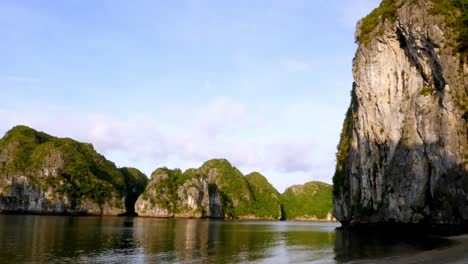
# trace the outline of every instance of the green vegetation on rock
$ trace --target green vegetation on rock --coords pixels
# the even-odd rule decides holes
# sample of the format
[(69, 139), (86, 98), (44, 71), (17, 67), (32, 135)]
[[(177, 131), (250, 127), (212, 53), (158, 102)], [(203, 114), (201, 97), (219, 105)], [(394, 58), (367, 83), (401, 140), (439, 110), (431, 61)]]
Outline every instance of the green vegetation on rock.
[[(151, 180), (156, 180), (152, 186), (156, 194), (156, 197), (151, 197), (153, 204), (156, 204), (162, 208), (167, 210), (170, 214), (174, 214), (179, 212), (178, 203), (179, 199), (178, 192), (178, 188), (184, 184), (189, 178), (189, 176), (181, 172), (181, 170), (177, 169), (172, 170), (164, 167), (165, 168), (159, 168), (152, 173)], [(146, 192), (142, 195), (147, 196)]]
[[(454, 38), (457, 44), (457, 47), (455, 51), (460, 53), (463, 61), (468, 59), (468, 0), (431, 0), (433, 6), (429, 11), (429, 15), (442, 15), (445, 19), (445, 24), (451, 28), (456, 35)], [(361, 21), (360, 30), (358, 41), (364, 45), (368, 45), (372, 39), (383, 34), (384, 30), (384, 25), (386, 21), (393, 23), (397, 20), (397, 12), (400, 7), (408, 1), (400, 0), (383, 0), (379, 6), (375, 9)]]
[[(332, 186), (324, 183), (312, 182), (301, 187), (293, 186), (283, 196), (268, 182), (267, 178), (256, 171), (245, 176), (225, 159), (214, 159), (206, 162), (199, 169), (189, 169), (182, 173), (179, 169), (172, 170), (165, 168), (155, 170), (145, 191), (137, 202), (138, 213), (146, 216), (165, 217), (203, 217), (237, 219), (281, 219), (324, 220), (331, 212), (332, 197), (331, 192)], [(296, 191), (299, 187), (300, 191)]]
[(360, 34), (358, 40), (361, 44), (367, 45), (371, 39), (375, 37), (383, 34), (384, 30), (383, 23), (387, 20), (392, 23), (396, 21), (397, 9), (402, 5), (400, 4), (397, 5), (398, 0), (383, 0), (379, 7), (373, 10), (369, 15), (362, 19), (360, 27)]
[(427, 96), (433, 93), (434, 89), (431, 87), (425, 87), (420, 91), (420, 95), (425, 96)]
[(115, 165), (96, 152), (91, 144), (81, 143), (69, 138), (57, 138), (24, 126), (16, 126), (6, 133), (0, 141), (0, 174), (1, 178), (16, 176), (25, 176), (32, 185), (43, 192), (49, 190), (56, 202), (65, 203), (73, 211), (82, 201), (90, 200), (101, 206), (107, 203), (111, 207), (124, 209), (121, 198), (125, 196), (126, 188), (126, 181), (122, 172), (117, 169)]
[(255, 216), (255, 202), (249, 188), (249, 186), (243, 174), (238, 169), (233, 166), (225, 159), (214, 159), (208, 161), (203, 164), (200, 170), (207, 177), (209, 184), (216, 184), (219, 193), (221, 197), (221, 200), (225, 215), (231, 218), (237, 218), (243, 216)]
[(353, 127), (354, 127), (352, 110), (351, 105), (348, 110), (344, 121), (339, 143), (337, 148), (336, 161), (337, 163), (334, 176), (333, 177), (333, 194), (337, 195), (344, 190), (343, 189), (348, 187), (345, 183), (346, 164), (350, 150), (351, 150), (352, 140)]
[(332, 203), (332, 186), (321, 182), (309, 182), (305, 184), (293, 186), (288, 188), (283, 195), (283, 205), (286, 219), (293, 220), (309, 220), (314, 218), (319, 219), (326, 219), (329, 214), (331, 214), (333, 206)]
[(281, 195), (268, 181), (263, 175), (257, 172), (253, 172), (245, 176), (252, 194), (255, 201), (255, 206), (254, 210), (257, 217), (262, 218), (268, 218), (279, 219), (282, 217), (281, 212)]
[(446, 25), (452, 28), (456, 35), (455, 39), (457, 44), (456, 52), (460, 52), (462, 60), (468, 60), (468, 0), (432, 0), (434, 7), (428, 12), (432, 15), (440, 15), (444, 16)]

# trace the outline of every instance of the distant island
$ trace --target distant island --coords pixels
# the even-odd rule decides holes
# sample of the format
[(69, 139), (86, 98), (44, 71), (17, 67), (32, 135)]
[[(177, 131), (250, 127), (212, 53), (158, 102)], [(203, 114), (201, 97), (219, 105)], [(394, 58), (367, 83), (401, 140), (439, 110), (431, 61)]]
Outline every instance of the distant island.
[(117, 168), (115, 164), (96, 152), (91, 144), (82, 143), (69, 138), (58, 138), (25, 126), (17, 126), (9, 130), (0, 141), (0, 213), (60, 214), (81, 215), (134, 215), (169, 218), (174, 217), (228, 219), (271, 220), (333, 221), (332, 212), (332, 186), (321, 182), (313, 182), (290, 187), (282, 195), (269, 183), (266, 177), (256, 171), (245, 176), (225, 159), (215, 159), (205, 162), (199, 169), (189, 169), (184, 172), (178, 169), (159, 168), (153, 172), (150, 179), (136, 168)]

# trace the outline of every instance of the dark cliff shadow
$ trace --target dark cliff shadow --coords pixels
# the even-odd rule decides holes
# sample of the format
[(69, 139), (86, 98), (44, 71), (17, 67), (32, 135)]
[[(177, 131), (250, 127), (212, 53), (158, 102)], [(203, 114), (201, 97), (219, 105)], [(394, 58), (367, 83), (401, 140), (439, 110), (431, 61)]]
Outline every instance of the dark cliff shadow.
[(387, 257), (403, 255), (407, 255), (419, 252), (451, 246), (454, 242), (447, 239), (430, 236), (420, 230), (409, 228), (396, 227), (377, 230), (369, 228), (359, 230), (339, 229), (336, 230), (336, 237), (334, 250), (335, 254), (335, 260), (342, 264), (352, 260), (375, 259), (381, 259)]
[[(334, 187), (336, 192), (334, 196), (335, 206), (346, 205), (338, 210), (343, 210), (343, 215), (338, 218), (346, 228), (351, 228), (361, 225), (368, 226), (371, 222), (374, 229), (384, 229), (390, 226), (401, 224), (408, 224), (418, 229), (423, 229), (436, 235), (450, 235), (468, 232), (468, 172), (463, 162), (455, 160), (453, 156), (440, 153), (444, 146), (442, 142), (420, 145), (409, 145), (403, 142), (381, 144), (374, 142), (364, 142), (360, 151), (350, 150), (351, 161), (346, 164), (342, 185)], [(395, 152), (389, 157), (390, 148)], [(363, 151), (367, 152), (364, 156), (360, 156)], [(355, 230), (363, 230), (358, 226)]]
[[(400, 112), (406, 118), (399, 129), (399, 140), (390, 140), (390, 131), (386, 131), (387, 127), (363, 127), (369, 125), (358, 120), (362, 100), (358, 99), (356, 82), (351, 92), (351, 104), (346, 115), (337, 154), (337, 164), (333, 182), (334, 215), (346, 228), (360, 225), (369, 226), (370, 222), (375, 230), (396, 224), (412, 224), (416, 228), (444, 235), (455, 234), (468, 231), (468, 156), (466, 152), (468, 145), (468, 129), (467, 120), (462, 116), (457, 116), (456, 124), (450, 121), (442, 101), (444, 94), (443, 90), (423, 100), (414, 96), (425, 96), (420, 94), (407, 98), (413, 102), (411, 106), (401, 103)], [(404, 72), (395, 78), (403, 80), (403, 91), (408, 89)], [(463, 114), (453, 110), (453, 114)], [(372, 140), (368, 139), (372, 133)]]
[(389, 228), (396, 232), (400, 229), (407, 231), (406, 224), (420, 231), (440, 235), (451, 235), (468, 232), (468, 171), (462, 161), (455, 160), (454, 156), (445, 153), (440, 154), (444, 148), (443, 142), (438, 142), (421, 145), (409, 145), (405, 142), (387, 143), (366, 142), (361, 144), (361, 150), (351, 149), (349, 159), (344, 169), (344, 176), (340, 186), (334, 186), (334, 205), (335, 213), (341, 211), (341, 215), (337, 215), (344, 227), (358, 231), (365, 229), (358, 226), (370, 227), (375, 230)]
[(284, 206), (282, 203), (280, 206), (280, 210), (281, 214), (280, 221), (285, 221), (287, 220), (287, 216), (286, 212), (284, 208)]
[[(367, 134), (357, 133), (363, 129), (357, 119), (356, 113), (360, 111), (358, 97), (356, 93), (356, 83), (351, 93), (351, 105), (346, 115), (337, 154), (337, 166), (333, 181), (334, 216), (346, 227), (360, 225), (369, 226), (369, 223), (378, 224), (373, 227), (384, 227), (399, 223), (412, 224), (429, 232), (435, 231), (436, 234), (449, 235), (468, 231), (468, 155), (462, 151), (468, 147), (466, 118), (461, 117), (456, 131), (448, 129), (448, 116), (444, 116), (441, 110), (422, 109), (419, 105), (413, 106), (412, 111), (422, 118), (417, 120), (410, 117), (401, 128), (401, 138), (397, 141), (390, 141), (384, 126), (380, 130), (380, 135), (372, 135), (377, 140), (369, 140)], [(458, 139), (458, 148), (452, 139)], [(372, 131), (379, 130), (372, 127)]]

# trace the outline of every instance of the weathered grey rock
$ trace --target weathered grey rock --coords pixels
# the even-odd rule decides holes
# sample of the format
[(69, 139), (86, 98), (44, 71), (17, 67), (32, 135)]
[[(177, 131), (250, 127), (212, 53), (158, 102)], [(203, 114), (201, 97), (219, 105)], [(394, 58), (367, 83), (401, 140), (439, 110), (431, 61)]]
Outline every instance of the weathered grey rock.
[(163, 217), (175, 217), (198, 218), (206, 217), (217, 218), (223, 218), (224, 215), (219, 194), (216, 187), (209, 189), (209, 184), (206, 178), (195, 170), (191, 170), (184, 175), (180, 170), (170, 170), (166, 168), (158, 168), (153, 174), (145, 192), (140, 196), (135, 205), (136, 211), (140, 216)]
[[(447, 25), (445, 17), (430, 15), (433, 1), (399, 1), (395, 21), (379, 19), (381, 26), (374, 31), (375, 37), (367, 43), (360, 43), (354, 60), (353, 73), (355, 82), (352, 92), (352, 101), (343, 132), (338, 155), (337, 172), (334, 179), (334, 216), (345, 224), (352, 222), (378, 223), (383, 222), (453, 224), (460, 224), (468, 221), (468, 178), (467, 97), (468, 65), (455, 50), (456, 45), (452, 28)], [(360, 23), (358, 23), (357, 40), (361, 37)], [(349, 149), (345, 147), (348, 141)]]
[(225, 159), (216, 159), (205, 162), (199, 169), (189, 169), (183, 173), (179, 170), (170, 170), (166, 168), (157, 169), (152, 175), (150, 182), (145, 191), (136, 202), (136, 211), (141, 216), (164, 217), (220, 218), (233, 219), (279, 219), (281, 215), (280, 210), (280, 195), (268, 182), (264, 177), (258, 174), (256, 178), (251, 175), (246, 177)]

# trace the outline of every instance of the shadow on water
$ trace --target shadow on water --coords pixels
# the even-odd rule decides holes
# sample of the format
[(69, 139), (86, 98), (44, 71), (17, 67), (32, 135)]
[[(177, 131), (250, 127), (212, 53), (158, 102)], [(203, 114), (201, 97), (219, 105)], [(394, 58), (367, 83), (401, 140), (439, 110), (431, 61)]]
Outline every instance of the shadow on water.
[(452, 242), (445, 238), (430, 236), (418, 231), (404, 230), (398, 230), (391, 228), (385, 230), (381, 229), (379, 230), (371, 228), (367, 230), (349, 230), (340, 228), (336, 230), (336, 237), (334, 250), (335, 254), (335, 259), (340, 263), (362, 259), (375, 259), (396, 256), (410, 255), (418, 252), (451, 246)]

